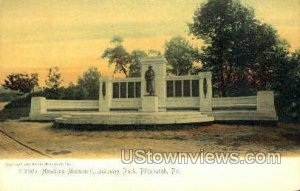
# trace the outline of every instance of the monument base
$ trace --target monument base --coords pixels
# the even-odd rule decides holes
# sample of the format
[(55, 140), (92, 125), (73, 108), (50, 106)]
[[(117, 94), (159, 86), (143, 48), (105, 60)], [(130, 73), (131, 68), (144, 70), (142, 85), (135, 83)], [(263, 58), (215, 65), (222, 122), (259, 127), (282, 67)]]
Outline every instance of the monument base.
[(158, 96), (144, 96), (142, 99), (142, 107), (141, 111), (144, 112), (158, 112)]
[(201, 113), (202, 112), (93, 112), (89, 113), (71, 113), (67, 115), (55, 119), (55, 124), (83, 125), (162, 125), (183, 124), (190, 124), (211, 122), (214, 121), (214, 118)]

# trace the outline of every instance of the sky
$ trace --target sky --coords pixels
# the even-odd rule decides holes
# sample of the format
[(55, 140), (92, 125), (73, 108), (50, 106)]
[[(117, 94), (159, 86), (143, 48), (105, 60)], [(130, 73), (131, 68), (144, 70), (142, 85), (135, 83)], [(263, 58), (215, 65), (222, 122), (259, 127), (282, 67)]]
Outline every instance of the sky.
[[(102, 59), (101, 55), (106, 48), (111, 46), (110, 39), (116, 35), (124, 37), (124, 46), (130, 51), (135, 49), (148, 50), (152, 49), (163, 51), (165, 42), (174, 36), (181, 35), (193, 39), (188, 34), (187, 23), (191, 23), (195, 9), (206, 0), (0, 0), (0, 84), (8, 74), (16, 72), (38, 72), (40, 77), (40, 85), (43, 85), (50, 67), (55, 66), (59, 67), (64, 80), (64, 84), (77, 81), (78, 76), (92, 66), (97, 66), (103, 76), (113, 76), (113, 67), (108, 67), (106, 60)], [(271, 24), (277, 30), (279, 35), (290, 43), (292, 51), (300, 47), (300, 0), (240, 0), (245, 5), (254, 8), (257, 18), (263, 22)], [(192, 44), (199, 44), (198, 40), (194, 39)]]

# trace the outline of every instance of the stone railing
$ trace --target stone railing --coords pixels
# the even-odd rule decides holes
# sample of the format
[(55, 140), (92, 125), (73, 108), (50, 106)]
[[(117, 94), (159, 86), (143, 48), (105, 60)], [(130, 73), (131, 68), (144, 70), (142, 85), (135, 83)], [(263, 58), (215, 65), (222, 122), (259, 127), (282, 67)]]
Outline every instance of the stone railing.
[(265, 112), (274, 114), (276, 113), (274, 103), (274, 95), (272, 91), (259, 91), (258, 93), (257, 91), (257, 96), (239, 97), (234, 97), (216, 98), (212, 98), (212, 106), (213, 110), (237, 110), (241, 109), (250, 110), (255, 110), (259, 112)]
[(141, 96), (141, 79), (139, 78), (115, 78), (111, 80), (112, 85), (113, 97), (113, 99), (135, 98), (140, 98)]
[(213, 110), (227, 110), (234, 109), (256, 109), (257, 107), (257, 96), (249, 96), (247, 97), (234, 97), (216, 98), (212, 98), (212, 106)]
[(99, 109), (99, 101), (97, 100), (48, 100), (44, 97), (32, 97), (31, 102), (30, 116), (33, 116), (47, 113), (52, 112), (74, 112), (81, 111), (79, 112), (86, 111), (98, 111)]
[(47, 102), (47, 111), (98, 111), (99, 105), (99, 101), (97, 100), (46, 100)]
[(117, 109), (123, 110), (130, 109), (134, 110), (138, 110), (140, 106), (141, 90), (141, 78), (117, 78), (105, 77), (101, 77), (100, 80), (99, 104), (99, 111), (102, 112), (108, 112), (112, 110), (119, 110)]
[(212, 108), (211, 103), (212, 93), (211, 72), (201, 72), (197, 75), (177, 76), (166, 76), (166, 87), (167, 91), (166, 106), (167, 110), (191, 110), (189, 109), (195, 110), (199, 110), (203, 112), (212, 113)]
[(199, 75), (187, 75), (185, 76), (168, 76), (167, 75), (166, 80), (195, 80), (199, 79)]
[[(202, 113), (211, 114), (219, 121), (242, 120), (267, 120), (276, 121), (277, 119), (274, 103), (274, 95), (272, 91), (259, 91), (256, 96), (242, 97), (212, 98), (211, 101), (213, 112), (208, 112), (204, 111)], [(31, 103), (30, 118), (33, 120), (52, 120), (63, 115), (67, 115), (68, 113), (90, 111), (99, 112), (101, 108), (98, 100), (48, 100), (43, 97), (32, 97)], [(166, 99), (166, 104), (167, 110), (201, 110), (200, 100), (199, 97), (188, 97), (190, 98), (181, 97), (179, 98), (170, 98)], [(108, 111), (121, 110), (134, 110), (139, 111), (142, 107), (142, 99), (133, 99), (130, 98), (126, 99), (116, 99), (112, 101)]]
[(274, 104), (274, 95), (272, 91), (257, 91), (257, 96), (241, 97), (214, 98), (212, 100), (213, 115), (216, 121), (273, 121), (273, 122), (278, 120)]

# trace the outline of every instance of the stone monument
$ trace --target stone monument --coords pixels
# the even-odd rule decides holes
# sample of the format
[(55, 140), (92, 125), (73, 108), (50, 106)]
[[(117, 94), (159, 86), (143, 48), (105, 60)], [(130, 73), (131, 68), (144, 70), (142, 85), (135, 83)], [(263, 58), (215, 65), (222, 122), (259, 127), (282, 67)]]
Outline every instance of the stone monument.
[(146, 89), (146, 93), (149, 95), (144, 95), (142, 99), (142, 111), (145, 112), (158, 112), (158, 96), (154, 95), (155, 91), (155, 73), (151, 64), (150, 66), (149, 64), (148, 69), (145, 73)]
[(148, 68), (148, 69), (145, 74), (146, 86), (146, 92), (147, 92), (149, 96), (154, 96), (154, 83), (155, 73), (153, 69), (151, 68), (154, 68), (150, 65)]

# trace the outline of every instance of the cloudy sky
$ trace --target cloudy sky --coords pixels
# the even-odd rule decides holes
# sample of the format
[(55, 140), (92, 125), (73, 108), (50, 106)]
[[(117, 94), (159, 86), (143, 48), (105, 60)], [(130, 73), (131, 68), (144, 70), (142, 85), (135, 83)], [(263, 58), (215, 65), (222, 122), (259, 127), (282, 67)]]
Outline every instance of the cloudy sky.
[[(65, 84), (71, 81), (75, 82), (78, 76), (90, 66), (97, 66), (103, 75), (112, 75), (112, 68), (108, 68), (106, 61), (100, 58), (103, 51), (110, 46), (109, 40), (116, 35), (122, 36), (125, 40), (124, 44), (128, 50), (139, 49), (147, 50), (152, 49), (163, 51), (165, 42), (173, 36), (178, 35), (186, 36), (188, 32), (187, 23), (192, 22), (193, 11), (205, 0), (0, 0), (0, 84), (7, 74), (14, 72), (39, 72), (42, 86), (47, 73), (48, 68), (52, 66), (59, 66), (63, 75)], [(292, 50), (300, 47), (300, 0), (241, 0), (243, 4), (254, 8), (257, 18), (264, 22), (271, 24), (278, 30), (280, 36), (288, 40)], [(197, 39), (193, 43), (198, 44)]]

